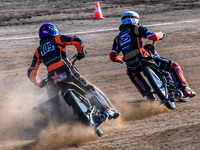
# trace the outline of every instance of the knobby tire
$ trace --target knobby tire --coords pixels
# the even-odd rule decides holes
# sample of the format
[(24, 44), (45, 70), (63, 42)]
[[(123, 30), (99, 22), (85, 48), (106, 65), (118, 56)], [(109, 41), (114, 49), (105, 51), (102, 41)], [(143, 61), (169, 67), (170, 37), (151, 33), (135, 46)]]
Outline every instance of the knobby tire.
[[(162, 78), (162, 77), (161, 73), (153, 69), (152, 70), (149, 66), (145, 66), (147, 67), (144, 67), (143, 72), (144, 74), (147, 78), (152, 87), (160, 99), (163, 100), (168, 98), (168, 93), (169, 95), (168, 91), (165, 95), (161, 90), (161, 89), (156, 82), (156, 80), (153, 76), (154, 76), (154, 75), (158, 77), (157, 80), (158, 78), (157, 82), (158, 81), (162, 82), (163, 86), (165, 83), (163, 83)], [(171, 101), (165, 103), (165, 106), (169, 109), (176, 109), (176, 105), (174, 101), (175, 100), (171, 100)]]

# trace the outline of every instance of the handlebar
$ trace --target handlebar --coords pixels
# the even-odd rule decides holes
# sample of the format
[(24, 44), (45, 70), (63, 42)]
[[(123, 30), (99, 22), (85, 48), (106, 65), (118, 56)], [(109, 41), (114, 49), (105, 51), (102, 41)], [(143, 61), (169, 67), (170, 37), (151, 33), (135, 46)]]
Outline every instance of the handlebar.
[[(148, 43), (152, 40), (148, 40), (144, 45), (144, 48), (147, 44), (148, 46)], [(152, 45), (151, 43), (152, 47), (154, 47), (156, 41), (152, 41)]]
[(77, 58), (78, 54), (76, 54), (71, 58), (69, 59), (72, 60), (73, 59), (72, 63), (73, 67), (75, 63), (78, 59)]
[(82, 59), (84, 57), (86, 57), (84, 56), (88, 53), (86, 51), (82, 51), (84, 52), (80, 54), (84, 54), (84, 55), (80, 57), (82, 58), (78, 58), (78, 57), (80, 53), (79, 53), (75, 54), (72, 58), (69, 59), (72, 60), (73, 58), (72, 64), (74, 67), (75, 62), (78, 60)]

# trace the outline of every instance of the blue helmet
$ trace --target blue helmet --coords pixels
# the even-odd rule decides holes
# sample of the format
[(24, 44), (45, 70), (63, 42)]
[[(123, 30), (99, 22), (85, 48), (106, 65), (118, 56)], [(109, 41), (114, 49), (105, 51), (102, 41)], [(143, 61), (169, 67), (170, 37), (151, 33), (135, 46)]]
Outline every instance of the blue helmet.
[(49, 35), (55, 36), (58, 35), (58, 30), (56, 26), (50, 23), (45, 23), (47, 24), (44, 24), (40, 27), (39, 32), (39, 38), (42, 39), (42, 37)]

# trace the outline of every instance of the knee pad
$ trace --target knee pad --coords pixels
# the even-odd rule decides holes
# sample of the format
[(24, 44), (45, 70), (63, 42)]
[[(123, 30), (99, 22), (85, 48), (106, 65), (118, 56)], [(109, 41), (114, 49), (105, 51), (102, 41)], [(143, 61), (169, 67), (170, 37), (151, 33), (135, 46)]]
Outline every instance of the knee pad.
[(153, 56), (153, 58), (156, 63), (159, 67), (161, 69), (167, 71), (169, 71), (172, 63), (172, 61), (158, 56)]

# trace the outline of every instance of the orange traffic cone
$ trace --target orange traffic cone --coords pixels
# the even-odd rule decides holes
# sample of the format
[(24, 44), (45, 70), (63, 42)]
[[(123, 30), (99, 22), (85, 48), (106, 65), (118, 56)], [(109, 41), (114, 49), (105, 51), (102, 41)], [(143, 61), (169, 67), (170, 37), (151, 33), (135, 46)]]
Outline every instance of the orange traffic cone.
[(92, 19), (105, 19), (102, 14), (99, 2), (95, 2), (95, 9), (94, 18)]

